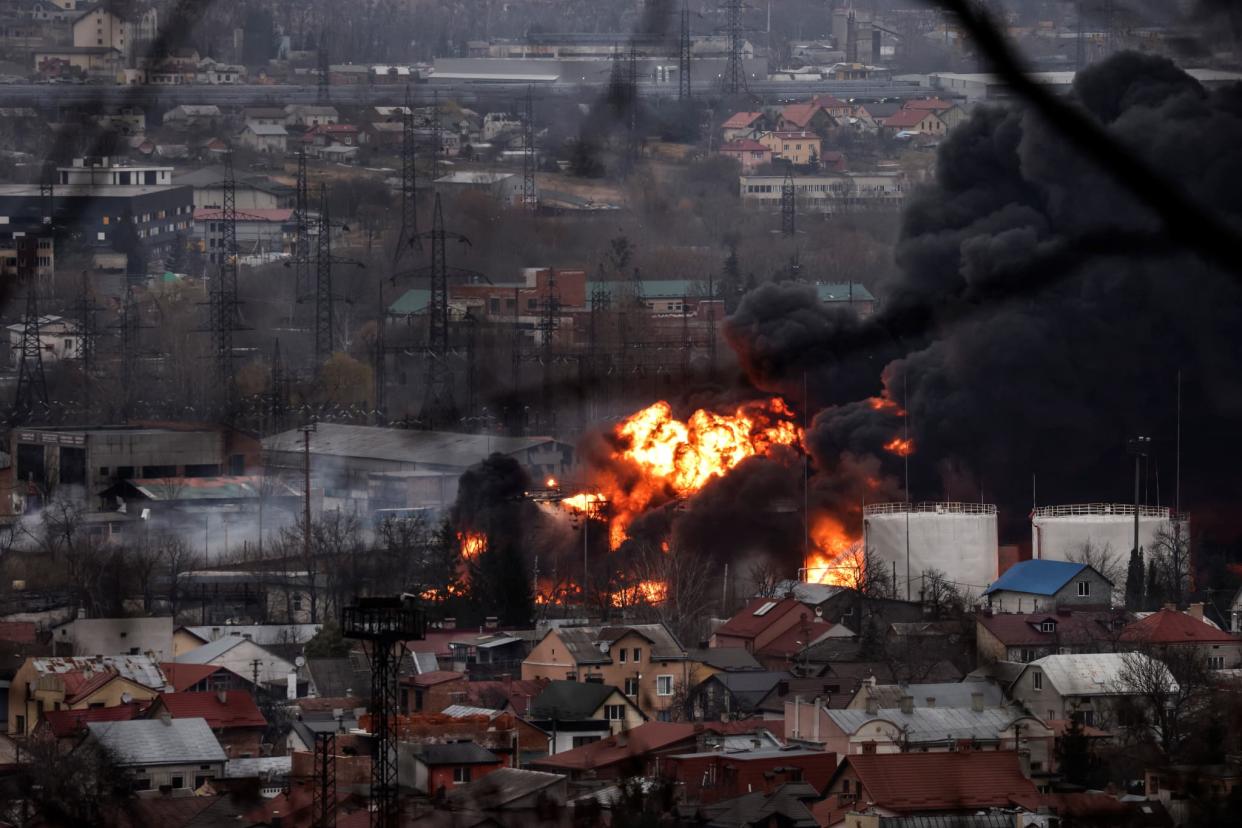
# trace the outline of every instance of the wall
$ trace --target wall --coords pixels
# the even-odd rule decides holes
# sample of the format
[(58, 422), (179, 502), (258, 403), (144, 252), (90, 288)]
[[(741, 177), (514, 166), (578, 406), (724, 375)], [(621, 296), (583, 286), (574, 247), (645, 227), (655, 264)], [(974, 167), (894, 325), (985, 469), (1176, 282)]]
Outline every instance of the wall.
[(203, 781), (224, 776), (223, 763), (207, 763), (206, 769), (200, 764), (182, 764), (135, 767), (130, 770), (136, 783), (144, 779), (150, 782), (149, 790), (156, 791), (162, 785), (171, 785), (174, 777), (181, 777), (182, 784), (174, 790), (192, 790), (200, 786)]
[[(459, 784), (465, 784), (454, 782), (455, 766), (438, 766), (428, 769), (427, 788), (422, 789), (425, 793), (432, 794), (442, 788), (447, 791)], [(467, 765), (469, 776), (469, 781), (475, 781), (500, 768), (501, 763), (482, 765)]]
[(211, 663), (221, 665), (245, 678), (252, 678), (254, 674), (253, 660), (257, 659), (261, 661), (258, 671), (259, 683), (283, 682), (294, 667), (291, 663), (247, 640), (243, 641), (215, 659)]
[(124, 703), (123, 696), (128, 695), (132, 700), (143, 701), (152, 700), (158, 695), (157, 691), (120, 677), (115, 678), (71, 706), (65, 706), (63, 684), (59, 683), (59, 689), (52, 689), (57, 683), (45, 690), (31, 689), (39, 677), (29, 658), (16, 672), (9, 690), (8, 699), (8, 734), (19, 734), (17, 718), (24, 715), (24, 735), (29, 735), (37, 724), (41, 711), (60, 709), (87, 709), (93, 705), (113, 707)]

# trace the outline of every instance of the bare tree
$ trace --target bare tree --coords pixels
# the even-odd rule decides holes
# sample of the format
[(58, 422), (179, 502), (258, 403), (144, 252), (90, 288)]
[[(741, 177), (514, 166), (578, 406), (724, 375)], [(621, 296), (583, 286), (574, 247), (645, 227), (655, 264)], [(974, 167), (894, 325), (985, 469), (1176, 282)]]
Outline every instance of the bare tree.
[(667, 551), (653, 544), (647, 544), (641, 548), (634, 562), (633, 570), (638, 587), (636, 591), (638, 602), (653, 619), (663, 622), (684, 642), (698, 642), (706, 636), (708, 619), (716, 603), (712, 563), (706, 557), (693, 554), (678, 546), (673, 546)]
[(1154, 578), (1159, 593), (1168, 601), (1179, 606), (1190, 590), (1191, 570), (1190, 542), (1183, 521), (1174, 521), (1171, 528), (1162, 526), (1157, 530), (1148, 550), (1147, 561), (1149, 571), (1154, 571)]
[(1070, 551), (1066, 556), (1068, 561), (1088, 565), (1094, 569), (1113, 584), (1115, 589), (1120, 589), (1126, 580), (1126, 569), (1120, 554), (1114, 551), (1110, 543), (1106, 542), (1102, 545), (1097, 544), (1088, 539), (1077, 548)]
[(754, 585), (754, 597), (776, 598), (779, 594), (780, 584), (788, 578), (774, 562), (767, 558), (763, 558), (752, 563), (747, 572), (748, 578)]
[(1206, 701), (1212, 689), (1211, 674), (1206, 657), (1197, 646), (1177, 645), (1158, 647), (1140, 645), (1126, 654), (1115, 682), (1118, 692), (1125, 694), (1116, 711), (1120, 724), (1127, 726), (1129, 734), (1139, 741), (1153, 741), (1167, 759), (1175, 759), (1191, 735), (1190, 721)]

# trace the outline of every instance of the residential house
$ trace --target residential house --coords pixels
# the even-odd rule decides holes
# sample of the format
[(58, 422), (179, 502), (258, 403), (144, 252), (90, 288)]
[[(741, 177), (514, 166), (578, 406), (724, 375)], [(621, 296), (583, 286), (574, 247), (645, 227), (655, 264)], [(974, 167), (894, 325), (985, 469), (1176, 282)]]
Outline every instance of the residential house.
[(752, 654), (742, 647), (708, 647), (688, 650), (688, 657), (694, 665), (695, 677), (700, 681), (710, 676), (721, 672), (760, 671), (763, 667)]
[(149, 709), (149, 717), (156, 719), (165, 714), (176, 720), (201, 718), (206, 722), (228, 757), (260, 757), (263, 738), (268, 722), (248, 691), (217, 691), (164, 693), (157, 697)]
[(844, 707), (856, 685), (855, 681), (843, 681), (841, 678), (831, 675), (804, 677), (792, 677), (773, 686), (755, 705), (754, 712), (768, 722), (784, 721), (786, 715), (785, 708), (786, 701), (796, 701), (798, 705), (816, 703), (831, 708)]
[(302, 653), (303, 646), (319, 632), (323, 625), (316, 623), (272, 623), (268, 624), (248, 624), (190, 625), (178, 627), (174, 633), (174, 655), (179, 656), (222, 638), (240, 638), (249, 640), (289, 660)]
[(150, 655), (161, 661), (173, 655), (173, 617), (168, 616), (148, 618), (107, 618), (99, 619), (77, 618), (52, 630), (54, 652), (60, 655), (87, 656), (108, 653), (127, 653), (131, 655)]
[(1055, 653), (1088, 653), (1114, 650), (1129, 616), (1122, 610), (1080, 610), (1060, 609), (1055, 611), (993, 614), (985, 611), (976, 616), (976, 641), (977, 657), (980, 662), (997, 661), (1028, 662)]
[(763, 112), (737, 112), (724, 121), (721, 127), (723, 142), (729, 142), (756, 138), (767, 122), (766, 117)]
[(148, 704), (132, 702), (111, 707), (88, 708), (73, 710), (51, 710), (43, 712), (41, 721), (36, 725), (33, 735), (37, 738), (41, 736), (47, 736), (75, 745), (87, 732), (87, 725), (92, 722), (105, 722), (126, 721), (144, 717)]
[(783, 784), (794, 781), (808, 782), (817, 792), (824, 789), (836, 768), (837, 758), (835, 754), (819, 750), (788, 748), (751, 749), (736, 751), (714, 750), (673, 754), (662, 757), (659, 763), (659, 772), (662, 778), (676, 784), (688, 802), (710, 803), (757, 792), (767, 795)]
[(243, 124), (275, 125), (286, 126), (286, 114), (284, 109), (277, 107), (244, 107), (241, 116)]
[(222, 113), (217, 105), (193, 105), (183, 104), (174, 107), (164, 114), (162, 122), (165, 126), (175, 126), (188, 130), (198, 131), (212, 128), (222, 120)]
[(245, 81), (246, 69), (244, 65), (220, 63), (208, 57), (199, 61), (195, 75), (195, 82), (199, 84), (216, 85), (236, 85)]
[(790, 597), (771, 599), (761, 597), (752, 600), (735, 615), (713, 633), (709, 642), (711, 647), (741, 647), (752, 654), (769, 669), (783, 669), (789, 666), (794, 656), (809, 647), (830, 632), (831, 626), (817, 617), (813, 611), (797, 599)]
[[(789, 826), (793, 828), (815, 828), (817, 824), (811, 809), (812, 803), (821, 797), (819, 791), (810, 783), (785, 781), (769, 793), (754, 791), (736, 797), (698, 805), (694, 812), (695, 823), (710, 826), (742, 826), (746, 828), (764, 826)], [(773, 777), (785, 780), (790, 775), (786, 772), (773, 772)]]
[(741, 732), (747, 723), (731, 723), (732, 727), (719, 723), (678, 723), (650, 721), (635, 728), (577, 748), (534, 760), (528, 764), (532, 769), (564, 774), (572, 780), (585, 778), (606, 779), (624, 779), (629, 777), (654, 775), (659, 762), (664, 756), (700, 750), (707, 745), (707, 740), (726, 732)]
[(271, 125), (248, 122), (242, 130), (239, 137), (239, 143), (244, 146), (257, 152), (266, 153), (278, 153), (283, 155), (287, 150), (288, 132), (283, 124)]
[(1228, 612), (1228, 626), (1230, 631), (1236, 633), (1242, 633), (1242, 587), (1240, 587), (1233, 597), (1229, 605)]
[(812, 132), (824, 137), (829, 131), (837, 126), (837, 120), (813, 99), (811, 102), (789, 104), (782, 108), (776, 119), (776, 128), (781, 131), (800, 132)]
[(630, 697), (621, 692), (617, 687), (592, 681), (580, 682), (561, 680), (555, 680), (548, 683), (541, 693), (531, 701), (528, 714), (532, 721), (547, 730), (540, 722), (552, 723), (553, 727), (561, 721), (607, 721), (613, 734), (636, 728), (647, 718)]
[(690, 690), (685, 704), (694, 720), (724, 720), (748, 718), (756, 713), (757, 706), (777, 685), (790, 679), (790, 674), (783, 671), (747, 671), (743, 672), (722, 672), (711, 676)]
[(402, 719), (401, 728), (408, 720), (409, 728), (405, 732), (415, 741), (451, 742), (469, 740), (491, 751), (504, 759), (509, 766), (517, 767), (534, 758), (548, 754), (551, 734), (510, 712), (460, 705), (450, 705), (438, 714), (416, 714)]
[[(912, 816), (965, 815), (988, 809), (1036, 809), (1041, 798), (1037, 789), (1024, 773), (1021, 758), (1016, 751), (993, 752), (958, 751), (941, 753), (920, 753), (854, 754), (843, 757), (827, 786), (825, 799), (812, 808), (818, 823), (825, 828), (845, 824), (849, 812), (864, 810), (882, 816)], [(1008, 824), (1015, 824), (1010, 815)]]
[(983, 596), (994, 612), (1018, 612), (1052, 611), (1058, 608), (1109, 607), (1112, 603), (1113, 583), (1088, 564), (1046, 559), (1035, 559), (1015, 563), (984, 591)]
[(812, 97), (812, 103), (819, 108), (826, 112), (839, 124), (844, 123), (853, 113), (855, 106), (830, 94), (824, 94)]
[(296, 104), (290, 104), (284, 107), (286, 126), (294, 126), (308, 128), (323, 124), (336, 124), (341, 119), (338, 112), (334, 107), (326, 106)]
[(946, 130), (951, 131), (970, 116), (961, 105), (954, 102), (936, 98), (928, 99), (911, 99), (904, 102), (903, 108), (907, 110), (935, 112), (940, 121), (945, 124)]
[(568, 799), (568, 781), (565, 775), (518, 768), (500, 768), (494, 770), (478, 781), (455, 785), (448, 793), (447, 800), (451, 808), (456, 811), (481, 812), (485, 814), (497, 812), (532, 812), (532, 816), (548, 806), (563, 807)]
[(465, 688), (465, 703), (474, 706), (509, 711), (521, 716), (526, 716), (531, 700), (539, 695), (547, 684), (547, 679), (528, 680), (515, 679), (506, 676), (495, 680), (471, 680)]
[[(175, 660), (177, 663), (221, 666), (238, 675), (249, 678), (256, 687), (268, 689), (277, 689), (283, 697), (290, 674), (297, 675), (293, 662), (280, 656), (250, 639), (237, 636), (226, 636), (179, 655)], [(299, 685), (304, 685), (304, 680), (299, 680)]]
[(465, 673), (453, 671), (436, 670), (431, 672), (401, 677), (401, 710), (408, 713), (425, 712), (436, 713), (453, 704), (462, 703), (465, 699), (465, 687), (468, 680)]
[(912, 697), (903, 697), (897, 708), (829, 709), (821, 705), (786, 702), (785, 739), (821, 746), (841, 756), (866, 753), (931, 752), (950, 752), (962, 749), (985, 751), (1028, 750), (1031, 772), (1048, 772), (1053, 768), (1055, 732), (1043, 722), (1016, 707), (984, 707), (982, 693), (977, 691), (970, 706), (958, 708), (940, 707), (914, 707)]
[(173, 719), (163, 716), (155, 719), (87, 723), (88, 738), (109, 752), (117, 765), (130, 773), (135, 791), (186, 792), (200, 788), (210, 780), (223, 777), (227, 757), (204, 718)]
[(779, 131), (766, 132), (759, 135), (758, 141), (771, 150), (774, 160), (780, 160), (804, 167), (818, 162), (823, 150), (823, 140), (815, 133), (803, 130)]
[(985, 708), (1001, 707), (1004, 703), (1004, 695), (1000, 686), (985, 682), (951, 682), (899, 684), (879, 684), (873, 679), (863, 682), (845, 708), (855, 710), (872, 708), (885, 709), (899, 708), (902, 698), (909, 697), (914, 707), (968, 708), (975, 704), (976, 694), (982, 697), (982, 702)]
[(16, 672), (9, 690), (8, 733), (14, 735), (30, 735), (44, 711), (88, 709), (94, 707), (108, 707), (153, 699), (167, 688), (166, 678), (155, 661), (146, 655), (83, 657), (29, 657)]
[(767, 146), (753, 139), (748, 138), (731, 141), (722, 145), (717, 152), (723, 156), (732, 158), (738, 161), (743, 172), (752, 172), (762, 165), (772, 163), (772, 150)]
[(1085, 724), (1107, 729), (1118, 722), (1116, 707), (1120, 702), (1143, 692), (1126, 675), (1132, 672), (1126, 664), (1136, 665), (1139, 671), (1160, 677), (1171, 693), (1177, 691), (1177, 682), (1162, 663), (1142, 653), (1096, 653), (1049, 655), (1028, 663), (1009, 688), (1009, 696), (1045, 720), (1077, 718)]
[(693, 667), (683, 646), (665, 625), (658, 623), (620, 626), (594, 626), (551, 628), (531, 650), (522, 665), (521, 677), (527, 680), (542, 678), (581, 681), (595, 680), (621, 689), (650, 719), (668, 718), (678, 688), (688, 687)]
[(1195, 603), (1186, 614), (1169, 605), (1130, 624), (1121, 632), (1120, 641), (1126, 648), (1142, 648), (1160, 657), (1175, 649), (1192, 648), (1199, 651), (1213, 670), (1236, 669), (1242, 666), (1242, 640), (1238, 636), (1221, 630), (1203, 620), (1203, 604)]
[(434, 795), (450, 790), (455, 786), (477, 781), (503, 767), (503, 759), (471, 741), (442, 744), (432, 743), (419, 744), (404, 742), (398, 744), (398, 782), (425, 794)]
[(529, 651), (527, 639), (502, 632), (485, 632), (462, 636), (449, 643), (453, 669), (469, 673), (472, 679), (498, 677), (520, 672), (522, 663)]
[(174, 692), (208, 692), (253, 690), (253, 684), (247, 679), (221, 666), (212, 664), (184, 664), (173, 662), (161, 662), (159, 665), (166, 677), (168, 684)]
[(122, 53), (126, 66), (133, 66), (135, 57), (140, 52), (141, 44), (154, 40), (157, 29), (157, 13), (154, 7), (134, 6), (131, 13), (122, 14), (118, 7), (101, 4), (82, 9), (72, 25), (74, 47), (83, 49), (110, 48)]
[(947, 127), (933, 111), (912, 109), (902, 109), (877, 121), (882, 129), (889, 134), (921, 134), (935, 136), (944, 136), (947, 132)]
[(302, 135), (302, 140), (309, 145), (313, 145), (317, 147), (326, 147), (334, 145), (340, 145), (348, 147), (354, 147), (358, 145), (359, 130), (355, 125), (335, 122), (333, 123), (324, 123), (313, 126)]
[(390, 121), (375, 121), (364, 124), (359, 135), (359, 142), (367, 145), (375, 149), (400, 149), (404, 139), (404, 127), (402, 123)]

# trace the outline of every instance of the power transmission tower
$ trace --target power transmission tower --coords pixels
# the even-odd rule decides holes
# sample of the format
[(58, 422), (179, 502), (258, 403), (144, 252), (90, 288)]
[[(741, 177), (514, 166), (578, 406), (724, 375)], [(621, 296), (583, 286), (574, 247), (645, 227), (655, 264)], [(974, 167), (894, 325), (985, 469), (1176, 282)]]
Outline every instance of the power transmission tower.
[(142, 324), (140, 312), (133, 285), (128, 285), (122, 303), (120, 317), (116, 326), (119, 330), (121, 341), (120, 370), (121, 380), (121, 402), (120, 421), (127, 423), (132, 414), (133, 402), (133, 394), (138, 382), (137, 362), (139, 355), (139, 330), (147, 326)]
[(523, 179), (522, 202), (524, 209), (532, 211), (536, 210), (538, 206), (538, 199), (535, 178), (535, 174), (537, 163), (537, 156), (535, 150), (535, 134), (533, 112), (533, 89), (528, 85), (525, 106), (523, 137)]
[(273, 432), (279, 432), (285, 429), (290, 407), (289, 390), (289, 378), (281, 351), (280, 341), (278, 337), (274, 343), (268, 398), (268, 409), (271, 422), (270, 427)]
[(23, 236), (15, 238), (17, 274), (18, 281), (26, 286), (26, 308), (22, 334), (18, 351), (19, 371), (14, 403), (10, 413), (10, 425), (18, 425), (26, 422), (35, 414), (46, 415), (50, 410), (47, 386), (43, 363), (38, 300), (37, 270), (38, 266), (38, 238), (31, 236)]
[(438, 92), (434, 92), (433, 97), (431, 126), (432, 155), (429, 167), (429, 177), (433, 183), (441, 177), (441, 168), (443, 148), (443, 139), (440, 108), (438, 102)]
[(679, 63), (678, 67), (679, 89), (678, 100), (687, 101), (692, 98), (692, 87), (691, 66), (692, 58), (690, 20), (690, 13), (687, 1), (683, 0), (681, 15), (679, 41)]
[(335, 752), (336, 734), (332, 732), (315, 732), (314, 745), (314, 769), (312, 815), (312, 828), (335, 828), (337, 822), (336, 771)]
[(208, 304), (212, 342), (217, 403), (225, 419), (232, 418), (237, 403), (234, 370), (234, 333), (240, 329), (238, 307), (238, 250), (236, 232), (236, 188), (232, 152), (225, 155), (225, 179), (223, 183), (223, 202), (220, 219), (221, 236), (217, 250), (219, 268), (216, 281), (211, 287)]
[(326, 33), (321, 31), (317, 55), (319, 72), (317, 94), (317, 104), (326, 106), (330, 101), (330, 68)]
[(333, 333), (334, 329), (334, 297), (332, 283), (331, 227), (326, 185), (320, 184), (320, 210), (316, 249), (314, 348), (315, 371), (318, 372), (326, 360), (334, 351)]
[(717, 335), (716, 308), (723, 305), (723, 301), (718, 307), (717, 300), (713, 273), (709, 270), (707, 296), (712, 302), (709, 313), (708, 324), (708, 354), (709, 358), (708, 373), (709, 382), (715, 380), (717, 365)]
[(556, 358), (554, 346), (560, 319), (560, 299), (555, 268), (550, 268), (544, 297), (540, 323), (542, 374), (542, 400), (543, 428), (548, 434), (555, 433), (556, 412), (555, 407), (554, 366)]
[(417, 212), (417, 198), (416, 135), (414, 115), (410, 94), (407, 87), (402, 119), (401, 168), (401, 224), (397, 246), (394, 252), (394, 263), (398, 263), (409, 247), (419, 247), (421, 243), (418, 237)]
[(430, 233), (422, 234), (431, 242), (431, 260), (427, 269), (430, 280), (430, 294), (428, 308), (428, 333), (424, 397), (420, 418), (424, 428), (433, 429), (457, 422), (458, 415), (453, 392), (453, 377), (448, 362), (449, 354), (448, 268), (446, 242), (450, 237), (468, 246), (469, 240), (464, 236), (445, 230), (440, 194), (436, 193), (433, 209), (433, 224)]
[(87, 413), (92, 410), (93, 393), (93, 375), (95, 367), (96, 341), (98, 333), (96, 314), (99, 308), (94, 301), (89, 279), (89, 271), (83, 269), (81, 277), (81, 290), (76, 310), (79, 340), (78, 356), (80, 361), (83, 378), (83, 391)]
[(626, 92), (625, 99), (628, 106), (626, 160), (626, 168), (631, 171), (638, 162), (640, 145), (639, 128), (638, 62), (638, 52), (636, 44), (631, 43), (626, 78)]
[(364, 641), (370, 659), (372, 688), (370, 709), (374, 741), (371, 783), (371, 827), (376, 828), (397, 828), (400, 821), (398, 793), (398, 734), (400, 642), (424, 638), (424, 615), (409, 597), (372, 597), (357, 599), (357, 605), (345, 607), (342, 614), (342, 632), (344, 637)]
[(794, 237), (797, 232), (797, 215), (796, 192), (792, 163), (787, 163), (781, 191), (781, 235), (785, 237)]
[(310, 233), (311, 226), (307, 171), (307, 161), (304, 147), (300, 147), (298, 152), (297, 167), (295, 211), (296, 233), (294, 247), (295, 283), (295, 296), (301, 296), (309, 290)]
[(378, 285), (378, 312), (375, 339), (374, 368), (374, 411), (373, 418), (377, 426), (387, 425), (387, 398), (386, 355), (385, 330), (388, 318), (383, 296), (383, 284), (381, 279)]
[(724, 30), (728, 43), (728, 52), (726, 68), (723, 78), (724, 92), (729, 95), (735, 95), (744, 91), (746, 87), (743, 57), (743, 40), (744, 30), (742, 20), (743, 12), (749, 8), (745, 0), (723, 0), (721, 7), (727, 17)]

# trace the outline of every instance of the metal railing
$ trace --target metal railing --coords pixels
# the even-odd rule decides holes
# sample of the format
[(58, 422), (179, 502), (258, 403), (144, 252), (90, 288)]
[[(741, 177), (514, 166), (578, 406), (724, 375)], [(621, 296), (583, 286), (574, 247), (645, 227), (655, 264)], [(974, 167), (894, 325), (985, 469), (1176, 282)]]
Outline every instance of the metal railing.
[(864, 507), (864, 515), (869, 516), (876, 515), (914, 513), (947, 514), (966, 514), (993, 515), (997, 514), (997, 506), (993, 504), (966, 502), (932, 502), (906, 503), (898, 502), (869, 504)]
[[(1135, 516), (1135, 504), (1109, 503), (1086, 503), (1037, 507), (1033, 511), (1032, 517), (1093, 516)], [(1172, 514), (1170, 507), (1138, 506), (1139, 517), (1170, 518)]]

